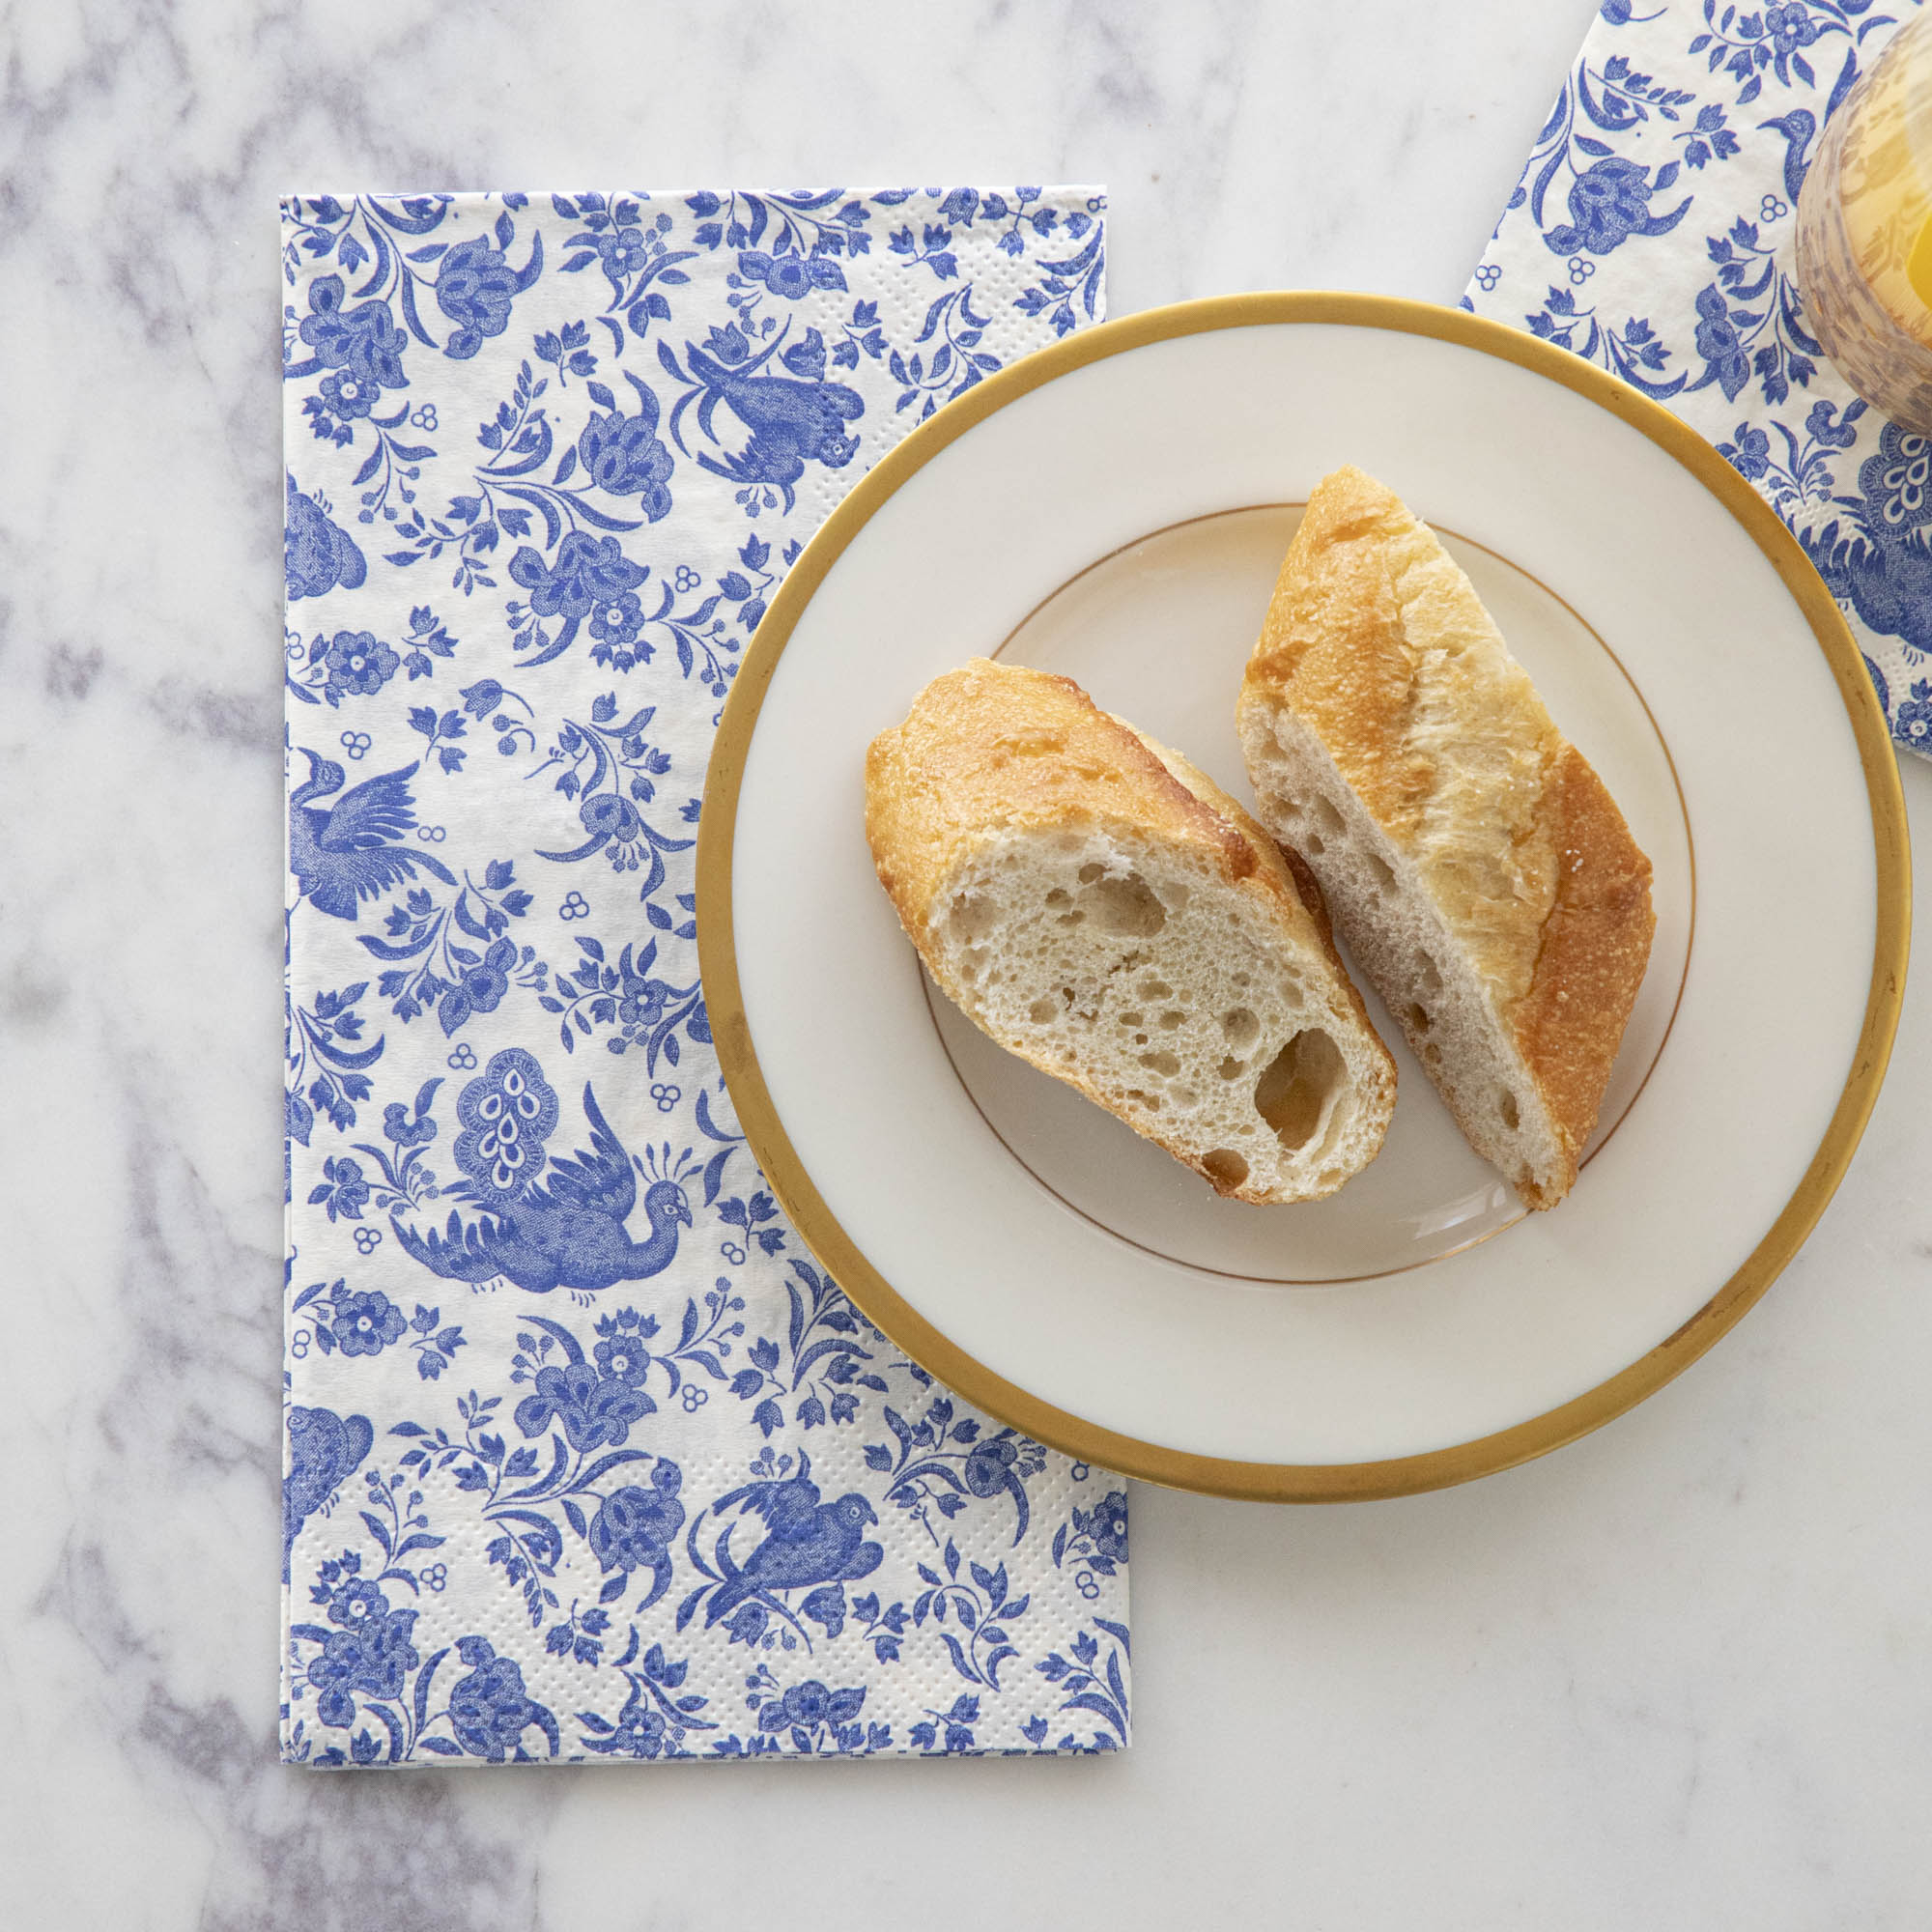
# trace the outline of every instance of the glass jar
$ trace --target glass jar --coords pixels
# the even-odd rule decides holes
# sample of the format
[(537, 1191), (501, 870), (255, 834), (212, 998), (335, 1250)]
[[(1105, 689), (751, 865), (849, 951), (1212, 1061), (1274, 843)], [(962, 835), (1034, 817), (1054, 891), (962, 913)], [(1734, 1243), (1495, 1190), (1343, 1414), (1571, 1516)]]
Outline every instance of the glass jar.
[(1908, 431), (1932, 437), (1932, 10), (1899, 32), (1828, 122), (1799, 199), (1796, 243), (1798, 275), (1810, 327), (1833, 362), (1860, 394)]

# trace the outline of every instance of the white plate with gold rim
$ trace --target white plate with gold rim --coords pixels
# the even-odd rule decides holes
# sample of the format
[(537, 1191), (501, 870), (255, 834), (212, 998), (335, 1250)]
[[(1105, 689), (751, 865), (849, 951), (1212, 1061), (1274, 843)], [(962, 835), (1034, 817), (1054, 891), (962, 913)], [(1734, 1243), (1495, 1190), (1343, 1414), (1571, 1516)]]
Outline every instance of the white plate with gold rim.
[[(1777, 519), (1714, 452), (1662, 409), (1566, 353), (1462, 313), (1376, 298), (1284, 294), (1190, 303), (1090, 329), (987, 381), (916, 431), (853, 491), (795, 565), (763, 623), (724, 714), (700, 827), (698, 926), (706, 995), (728, 1085), (754, 1151), (801, 1236), (878, 1324), (928, 1369), (987, 1409), (1075, 1454), (1150, 1479), (1229, 1494), (1307, 1499), (1404, 1492), (1481, 1474), (1567, 1441), (1651, 1392), (1735, 1322), (1803, 1240), (1845, 1169), (1883, 1075), (1902, 985), (1908, 922), (1903, 807), (1883, 719), (1839, 613)], [(1654, 865), (1658, 938), (1583, 1173), (1564, 1205), (1533, 1216), (1462, 1140), (1433, 1088), (1370, 999), (1401, 1067), (1396, 1120), (1380, 1158), (1328, 1202), (1281, 1209), (1228, 1203), (1114, 1119), (984, 1039), (925, 980), (873, 874), (861, 822), (864, 749), (932, 676), (980, 653), (1063, 673), (1245, 798), (1233, 697), (1296, 517), (1314, 481), (1348, 461), (1381, 478), (1444, 536), (1565, 730), (1600, 771)]]

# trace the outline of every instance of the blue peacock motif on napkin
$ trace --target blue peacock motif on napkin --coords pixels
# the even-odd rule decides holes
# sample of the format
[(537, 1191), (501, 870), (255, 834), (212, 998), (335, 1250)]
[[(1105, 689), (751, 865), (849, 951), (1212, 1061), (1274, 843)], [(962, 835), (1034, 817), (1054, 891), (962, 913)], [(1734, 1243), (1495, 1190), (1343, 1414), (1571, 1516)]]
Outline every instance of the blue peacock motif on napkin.
[(284, 1756), (318, 1766), (1121, 1748), (1129, 1734), (1124, 1488), (964, 1407), (894, 1349), (803, 1251), (749, 1155), (714, 1054), (696, 959), (694, 861), (702, 779), (721, 704), (775, 587), (829, 507), (906, 430), (1002, 366), (1103, 313), (1104, 199), (1092, 189), (301, 197), (283, 205), (289, 860), (286, 1112), (290, 1196), (284, 1463)]

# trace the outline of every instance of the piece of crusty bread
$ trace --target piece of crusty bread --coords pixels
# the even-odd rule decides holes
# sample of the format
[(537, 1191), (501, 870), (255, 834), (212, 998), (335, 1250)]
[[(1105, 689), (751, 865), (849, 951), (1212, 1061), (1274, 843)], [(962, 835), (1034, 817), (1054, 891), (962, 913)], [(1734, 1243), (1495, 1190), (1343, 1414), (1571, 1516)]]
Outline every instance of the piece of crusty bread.
[(1264, 824), (1314, 868), (1350, 952), (1398, 1020), (1474, 1149), (1500, 1168), (1533, 1208), (1552, 1207), (1573, 1185), (1647, 960), (1653, 930), (1649, 865), (1597, 774), (1556, 727), (1461, 568), (1393, 493), (1351, 467), (1318, 486), (1286, 558), (1237, 700), (1237, 725)]
[(980, 659), (928, 684), (904, 723), (873, 740), (867, 758), (867, 831), (880, 878), (935, 981), (996, 1042), (1070, 1084), (1205, 1177), (1220, 1194), (1258, 1204), (1306, 1200), (1333, 1192), (1378, 1151), (1394, 1104), (1395, 1071), (1316, 911), (1311, 911), (1279, 851), (1245, 811), (1192, 767), (1101, 710), (1068, 679)]

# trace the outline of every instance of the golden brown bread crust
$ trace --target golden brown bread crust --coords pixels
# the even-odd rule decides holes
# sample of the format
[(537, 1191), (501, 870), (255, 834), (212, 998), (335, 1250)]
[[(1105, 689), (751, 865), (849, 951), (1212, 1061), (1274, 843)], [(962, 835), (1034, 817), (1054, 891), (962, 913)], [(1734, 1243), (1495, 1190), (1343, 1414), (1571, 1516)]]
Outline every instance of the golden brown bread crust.
[(1393, 493), (1356, 469), (1345, 468), (1318, 485), (1285, 560), (1240, 694), (1239, 708), (1285, 706), (1322, 741), (1340, 774), (1391, 842), (1416, 865), (1445, 923), (1487, 983), (1568, 1152), (1567, 1173), (1524, 1193), (1534, 1207), (1552, 1205), (1574, 1181), (1577, 1155), (1592, 1130), (1620, 1039), (1643, 978), (1654, 928), (1649, 865), (1598, 776), (1557, 728), (1461, 570)]
[(1558, 1200), (1575, 1180), (1578, 1157), (1596, 1121), (1625, 1026), (1645, 974), (1655, 923), (1650, 892), (1651, 868), (1596, 772), (1573, 746), (1565, 745), (1544, 805), (1559, 858), (1558, 884), (1531, 982), (1514, 1016), (1517, 1043), (1544, 1094), (1569, 1156), (1567, 1171), (1550, 1196)]
[(1556, 887), (1558, 857), (1539, 805), (1564, 741), (1460, 569), (1394, 494), (1358, 470), (1346, 469), (1318, 486), (1284, 563), (1257, 650), (1244, 676), (1243, 702), (1262, 692), (1287, 703), (1324, 743), (1344, 778), (1392, 842), (1415, 858), (1448, 924), (1506, 1006), (1526, 992)]
[(1379, 545), (1385, 507), (1379, 497), (1356, 486), (1357, 472), (1346, 469), (1323, 481), (1311, 498), (1277, 578), (1261, 637), (1244, 672), (1242, 701), (1255, 690), (1281, 694), (1318, 733), (1370, 812), (1386, 830), (1412, 829), (1430, 780), (1426, 762), (1406, 752), (1402, 727), (1413, 682), (1414, 664), (1403, 639), (1401, 617)]
[[(1392, 1105), (1396, 1071), (1336, 951), (1318, 889), (1308, 880), (1312, 903), (1280, 847), (1241, 807), (1182, 758), (1099, 708), (1071, 679), (980, 658), (935, 679), (920, 694), (903, 724), (878, 734), (867, 750), (866, 827), (878, 876), (927, 969), (949, 998), (971, 1015), (977, 1003), (954, 980), (945, 953), (928, 933), (946, 879), (992, 833), (1116, 828), (1189, 849), (1229, 886), (1259, 895), (1296, 940), (1320, 947), (1335, 970), (1336, 988), (1385, 1064), (1387, 1103)], [(1231, 1185), (1142, 1119), (1127, 1122), (1202, 1176), (1224, 1197), (1260, 1202), (1270, 1198), (1256, 1182)], [(1002, 1043), (1117, 1115), (1112, 1101), (1067, 1067), (1004, 1039)]]
[(1017, 831), (1094, 825), (1112, 819), (1215, 856), (1218, 867), (1231, 881), (1247, 878), (1262, 867), (1255, 845), (1188, 790), (1133, 729), (1100, 710), (1073, 680), (979, 658), (926, 685), (902, 724), (880, 734), (867, 749), (866, 827), (880, 878), (915, 943), (920, 944), (935, 893), (964, 847), (994, 828)]

